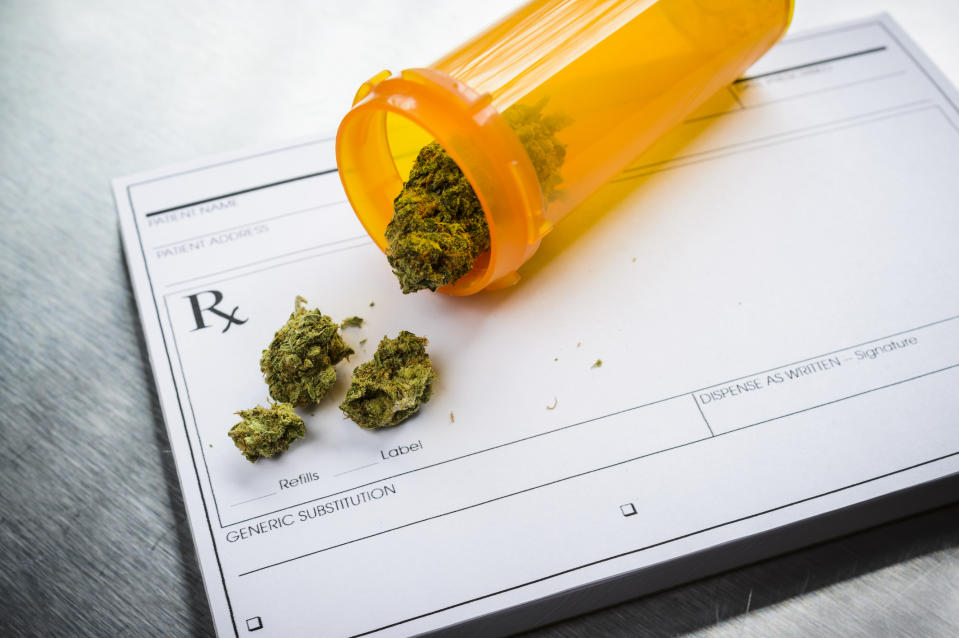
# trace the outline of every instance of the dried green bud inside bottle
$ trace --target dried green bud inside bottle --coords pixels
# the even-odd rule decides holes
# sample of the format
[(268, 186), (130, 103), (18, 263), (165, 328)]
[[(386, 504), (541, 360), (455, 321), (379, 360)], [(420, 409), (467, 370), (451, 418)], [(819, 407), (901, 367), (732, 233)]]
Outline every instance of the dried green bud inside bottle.
[(229, 430), (229, 435), (248, 461), (254, 462), (261, 458), (274, 456), (288, 449), (293, 440), (305, 437), (306, 431), (305, 422), (293, 411), (293, 406), (288, 403), (280, 403), (265, 407), (258, 405), (254, 408), (235, 412), (243, 419)]
[(537, 176), (544, 198), (549, 202), (556, 197), (559, 185), (562, 181), (560, 170), (566, 158), (566, 145), (559, 140), (556, 135), (561, 130), (572, 123), (568, 116), (558, 113), (544, 115), (542, 111), (546, 103), (545, 98), (534, 105), (515, 104), (504, 112), (503, 116), (516, 135), (529, 156)]
[[(454, 282), (472, 269), (478, 256), (490, 249), (489, 227), (481, 203), (464, 173), (439, 143), (433, 141), (419, 152), (401, 192), (394, 201), (394, 217), (386, 227), (385, 236), (389, 247), (387, 257), (404, 294), (426, 289), (434, 291), (439, 287)], [(565, 159), (565, 145), (556, 138), (556, 133), (568, 124), (566, 118), (557, 114), (543, 115), (544, 100), (534, 106), (515, 104), (503, 113), (504, 118), (514, 131), (529, 155), (545, 198), (549, 200), (554, 196), (561, 181), (559, 170)]]
[(409, 293), (426, 288), (432, 291), (465, 275), (472, 268), (477, 256), (489, 249), (489, 228), (480, 202), (464, 174), (438, 142), (431, 142), (419, 152), (403, 190), (394, 202), (394, 217), (388, 225), (385, 236), (389, 245), (388, 260), (398, 278), (403, 292)]
[(335, 383), (336, 375), (333, 366), (353, 352), (340, 335), (338, 325), (317, 309), (307, 310), (304, 306), (306, 300), (298, 296), (295, 303), (295, 309), (286, 324), (277, 331), (269, 347), (263, 351), (260, 363), (271, 396), (275, 401), (289, 403), (295, 406), (305, 406), (320, 401)]
[(425, 348), (429, 340), (403, 330), (394, 340), (384, 337), (377, 347), (373, 360), (362, 364), (354, 370), (351, 383), (340, 409), (357, 424), (366, 429), (376, 429), (398, 425), (418, 411), (420, 404), (429, 401), (432, 391), (432, 385), (437, 377)]

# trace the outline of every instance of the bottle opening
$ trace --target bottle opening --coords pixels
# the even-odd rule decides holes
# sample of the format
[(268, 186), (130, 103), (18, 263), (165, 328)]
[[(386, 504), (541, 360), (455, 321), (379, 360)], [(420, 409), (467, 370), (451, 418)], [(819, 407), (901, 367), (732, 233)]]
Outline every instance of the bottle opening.
[(389, 249), (384, 234), (393, 214), (393, 204), (420, 150), (435, 139), (463, 171), (481, 203), (490, 230), (490, 250), (477, 258), (471, 271), (456, 281), (437, 290), (448, 294), (465, 295), (514, 283), (516, 270), (537, 249), (542, 230), (543, 201), (535, 171), (523, 147), (486, 95), (480, 95), (441, 72), (430, 69), (414, 69), (391, 77), (381, 74), (360, 88), (353, 108), (342, 121), (337, 136), (337, 161), (346, 194), (365, 229), (384, 252)]
[(415, 159), (420, 150), (435, 140), (433, 136), (414, 122), (403, 116), (393, 112), (386, 112), (386, 129), (387, 141), (394, 164), (401, 181), (406, 181)]

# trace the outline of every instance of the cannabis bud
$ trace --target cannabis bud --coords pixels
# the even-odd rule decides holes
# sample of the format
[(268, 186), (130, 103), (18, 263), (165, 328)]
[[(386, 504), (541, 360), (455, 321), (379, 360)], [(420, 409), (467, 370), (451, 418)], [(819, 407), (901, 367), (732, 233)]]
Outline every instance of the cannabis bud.
[[(484, 211), (474, 190), (463, 172), (440, 144), (433, 142), (423, 148), (416, 157), (407, 182), (394, 201), (394, 215), (385, 232), (388, 247), (387, 258), (405, 294), (424, 289), (435, 291), (438, 287), (454, 282), (473, 268), (477, 257), (490, 249), (490, 234)], [(545, 116), (541, 112), (547, 101), (543, 100), (535, 105), (514, 105), (502, 113), (528, 153), (547, 201), (553, 198), (561, 181), (559, 170), (565, 159), (566, 146), (556, 138), (556, 133), (569, 123), (567, 118), (557, 114)]]
[(271, 457), (285, 451), (295, 439), (305, 437), (306, 431), (305, 422), (293, 411), (293, 406), (288, 403), (278, 403), (266, 408), (259, 405), (252, 409), (235, 412), (243, 419), (229, 430), (229, 435), (236, 445), (250, 462), (254, 462), (263, 457)]
[(377, 348), (373, 360), (360, 365), (354, 370), (351, 383), (340, 409), (357, 424), (366, 429), (375, 429), (397, 425), (418, 411), (420, 404), (428, 401), (432, 392), (432, 384), (437, 377), (425, 349), (428, 340), (403, 330), (395, 339), (383, 338)]
[(394, 201), (394, 216), (384, 232), (389, 246), (388, 260), (398, 278), (403, 292), (408, 293), (427, 288), (432, 290), (458, 279), (470, 271), (477, 256), (489, 249), (490, 242), (488, 225), (480, 202), (468, 180), (452, 158), (437, 142), (431, 142), (419, 152), (403, 189)]
[(268, 349), (263, 351), (260, 364), (272, 398), (279, 402), (289, 403), (295, 406), (305, 406), (319, 401), (334, 384), (336, 376), (333, 366), (354, 351), (346, 344), (339, 333), (337, 324), (317, 309), (309, 310), (303, 307), (307, 300), (297, 296), (294, 310), (286, 324), (277, 331)]
[(534, 105), (515, 104), (503, 112), (503, 117), (517, 136), (530, 158), (537, 176), (544, 197), (549, 201), (555, 198), (558, 186), (562, 181), (559, 171), (565, 161), (566, 147), (556, 136), (559, 131), (573, 122), (567, 115), (556, 113), (544, 116), (542, 111), (548, 99), (544, 98)]

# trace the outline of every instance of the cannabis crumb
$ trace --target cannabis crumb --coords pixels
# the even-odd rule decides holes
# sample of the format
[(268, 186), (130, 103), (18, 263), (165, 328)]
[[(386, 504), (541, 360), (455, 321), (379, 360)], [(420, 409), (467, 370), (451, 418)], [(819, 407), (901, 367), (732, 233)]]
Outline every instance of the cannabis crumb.
[(450, 411), (449, 417), (450, 421), (450, 423), (455, 423), (455, 416), (453, 411)]
[(558, 398), (554, 396), (554, 401), (552, 405), (547, 405), (546, 408), (548, 410), (553, 410), (557, 407), (558, 403)]
[(295, 413), (290, 403), (279, 403), (266, 407), (258, 405), (254, 408), (235, 412), (243, 419), (233, 426), (228, 433), (236, 446), (251, 463), (261, 458), (274, 456), (288, 449), (293, 440), (305, 437), (306, 429), (304, 421)]
[(359, 340), (359, 345), (364, 346), (367, 341), (367, 339), (366, 338)]
[[(462, 170), (442, 146), (434, 141), (422, 148), (417, 155), (407, 180), (394, 201), (394, 214), (385, 231), (385, 238), (388, 245), (387, 258), (404, 294), (426, 289), (433, 290), (454, 282), (473, 269), (476, 259), (490, 249), (490, 235), (487, 220), (479, 199)], [(530, 159), (545, 199), (552, 199), (561, 181), (559, 170), (565, 159), (566, 146), (555, 135), (569, 123), (566, 117), (558, 114), (545, 115), (541, 112), (547, 101), (543, 100), (535, 105), (515, 104), (503, 112), (504, 119), (516, 134)]]
[(604, 362), (600, 359), (598, 359), (592, 364), (591, 368), (598, 368), (602, 366)]
[(286, 323), (276, 333), (268, 348), (262, 351), (260, 365), (273, 400), (302, 407), (320, 401), (335, 383), (336, 375), (333, 366), (355, 352), (344, 341), (339, 332), (338, 325), (317, 309), (308, 310), (304, 307), (307, 302), (304, 298), (296, 296), (295, 309)]
[(375, 306), (375, 302), (373, 301), (372, 300), (369, 304), (369, 307), (373, 307)]
[(353, 372), (351, 384), (340, 407), (344, 414), (365, 429), (376, 429), (398, 425), (418, 411), (421, 403), (428, 402), (432, 393), (432, 384), (437, 378), (426, 350), (428, 340), (407, 331), (401, 331), (395, 339), (384, 337), (379, 344), (372, 360), (358, 366)]
[(554, 362), (557, 362), (558, 361), (558, 357), (554, 357)]
[(579, 348), (581, 347), (582, 343), (583, 342), (577, 342), (576, 347)]
[(633, 262), (631, 263), (635, 263), (637, 260), (636, 256), (635, 258), (634, 256), (631, 261)]
[(362, 326), (364, 319), (358, 316), (353, 316), (343, 320), (340, 325), (341, 328), (349, 328), (354, 327), (358, 328)]

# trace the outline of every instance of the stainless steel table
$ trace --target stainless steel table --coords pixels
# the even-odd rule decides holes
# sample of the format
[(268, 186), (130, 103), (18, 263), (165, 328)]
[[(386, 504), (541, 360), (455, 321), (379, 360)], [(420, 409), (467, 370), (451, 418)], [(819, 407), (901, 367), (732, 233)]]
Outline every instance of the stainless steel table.
[[(437, 2), (280, 3), (48, 1), (6, 0), (0, 6), (0, 448), (0, 635), (209, 635), (212, 627), (119, 242), (108, 179), (203, 154), (333, 129), (360, 81), (385, 67), (397, 69), (428, 62), (516, 3), (496, 0), (469, 7)], [(535, 631), (534, 636), (628, 636), (959, 635), (959, 503), (947, 507)], [(799, 0), (796, 29), (889, 9), (954, 79), (959, 78), (959, 49), (950, 26), (959, 23), (956, 3)]]

